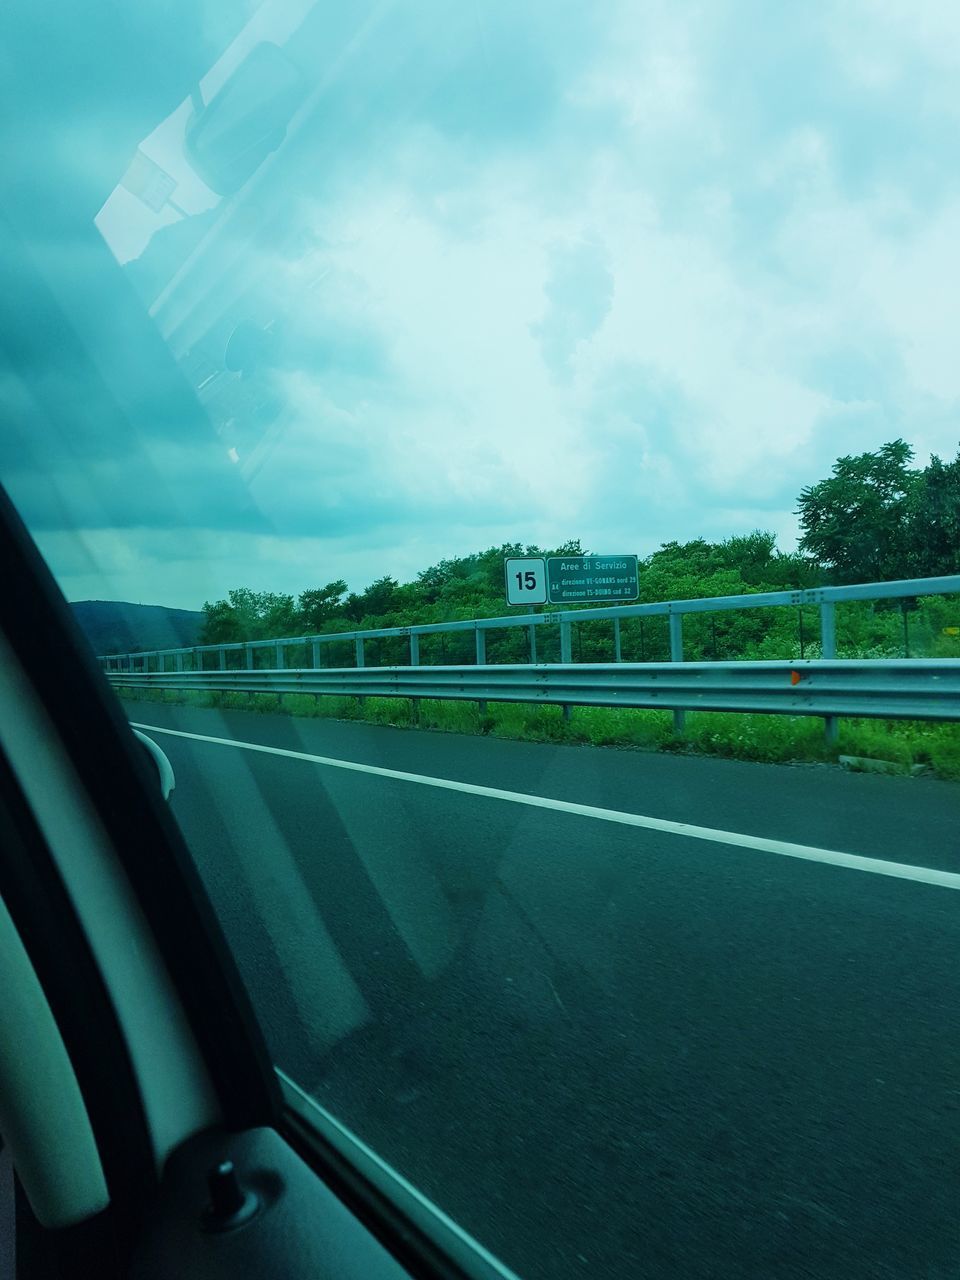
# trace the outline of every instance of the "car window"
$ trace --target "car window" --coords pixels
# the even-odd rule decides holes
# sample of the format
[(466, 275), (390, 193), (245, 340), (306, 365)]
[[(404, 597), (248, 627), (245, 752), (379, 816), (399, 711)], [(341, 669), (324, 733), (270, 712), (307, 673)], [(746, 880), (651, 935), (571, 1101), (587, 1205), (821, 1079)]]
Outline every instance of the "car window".
[(956, 19), (952, 6), (833, 2), (810, 8), (603, 3), (265, 0), (240, 6), (208, 0), (100, 12), (15, 7), (3, 18), (8, 180), (0, 204), (10, 285), (0, 330), (0, 472), (132, 723), (169, 761), (164, 787), (236, 958), (277, 1067), (322, 1118), (342, 1127), (522, 1276), (947, 1277), (960, 1265), (956, 1226), (958, 781), (960, 777), (960, 457), (956, 427)]

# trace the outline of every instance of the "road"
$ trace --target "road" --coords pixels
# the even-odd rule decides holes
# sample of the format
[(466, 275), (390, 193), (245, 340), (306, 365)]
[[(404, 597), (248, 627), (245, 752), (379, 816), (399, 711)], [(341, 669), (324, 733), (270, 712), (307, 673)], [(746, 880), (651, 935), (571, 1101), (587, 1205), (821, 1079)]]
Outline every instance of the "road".
[[(131, 720), (202, 736), (157, 735), (178, 776), (173, 805), (234, 947), (277, 1063), (523, 1277), (535, 1280), (611, 1277), (954, 1279), (960, 1272), (960, 1041), (960, 899), (949, 873), (960, 873), (960, 787), (932, 780), (853, 775), (823, 767), (787, 767), (398, 730), (371, 725), (128, 703)], [(759, 838), (759, 848), (684, 833), (672, 823)], [(265, 744), (293, 754), (265, 755), (203, 738)], [(301, 759), (303, 752), (386, 771), (363, 772)], [(461, 784), (541, 798), (548, 806), (458, 788)], [(612, 811), (614, 817), (549, 807), (551, 800)], [(838, 866), (831, 850), (881, 862)], [(901, 875), (883, 874), (886, 862), (906, 865)], [(630, 826), (630, 814), (666, 824)], [(801, 844), (800, 857), (771, 842)], [(948, 875), (924, 883), (924, 867)]]

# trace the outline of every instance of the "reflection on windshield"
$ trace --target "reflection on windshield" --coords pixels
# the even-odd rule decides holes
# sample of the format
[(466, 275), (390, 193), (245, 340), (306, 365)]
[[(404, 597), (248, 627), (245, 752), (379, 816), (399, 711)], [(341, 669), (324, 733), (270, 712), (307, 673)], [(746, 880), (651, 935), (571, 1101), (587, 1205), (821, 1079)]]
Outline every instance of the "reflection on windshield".
[[(955, 791), (960, 748), (947, 704), (960, 647), (960, 457), (956, 453), (959, 204), (954, 176), (957, 20), (952, 9), (852, 2), (760, 13), (755, 4), (507, 3), (178, 0), (96, 18), (66, 10), (47, 34), (13, 12), (2, 56), (10, 178), (2, 206), (7, 288), (0, 371), (8, 422), (0, 436), (0, 471), (98, 653), (123, 655), (110, 674), (221, 678), (120, 686), (127, 710), (169, 750), (178, 781), (173, 802), (281, 1067), (526, 1275), (554, 1280), (582, 1275), (936, 1277), (956, 1272), (947, 1164), (957, 1083), (942, 1036), (954, 990)], [(798, 700), (781, 715), (648, 704), (498, 700), (311, 694), (317, 670), (435, 667), (604, 668), (602, 680), (680, 662), (703, 664), (708, 699), (728, 663), (772, 664)], [(946, 693), (872, 719), (803, 703), (821, 659), (853, 664), (875, 699), (903, 679)], [(610, 552), (604, 592), (651, 610), (553, 625), (567, 599), (548, 597), (545, 562), (582, 559)], [(903, 581), (898, 591), (827, 601), (820, 588)], [(745, 596), (726, 611), (678, 606)], [(497, 634), (473, 624), (514, 611)]]

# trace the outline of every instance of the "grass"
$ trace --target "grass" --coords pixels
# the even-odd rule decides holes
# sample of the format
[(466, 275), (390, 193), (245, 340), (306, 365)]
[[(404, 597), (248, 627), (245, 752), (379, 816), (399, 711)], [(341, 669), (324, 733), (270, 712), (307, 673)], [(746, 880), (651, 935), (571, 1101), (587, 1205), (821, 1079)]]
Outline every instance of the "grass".
[(826, 744), (821, 721), (814, 717), (728, 713), (688, 713), (683, 735), (674, 733), (671, 712), (574, 707), (568, 721), (559, 707), (525, 704), (490, 704), (482, 716), (476, 703), (421, 700), (418, 719), (411, 700), (392, 698), (318, 697), (314, 695), (127, 689), (119, 691), (127, 699), (285, 714), (298, 717), (364, 721), (370, 723), (534, 741), (685, 752), (772, 763), (837, 761), (839, 754), (884, 759), (907, 771), (914, 765), (923, 765), (940, 778), (960, 780), (960, 724), (841, 719), (838, 743)]

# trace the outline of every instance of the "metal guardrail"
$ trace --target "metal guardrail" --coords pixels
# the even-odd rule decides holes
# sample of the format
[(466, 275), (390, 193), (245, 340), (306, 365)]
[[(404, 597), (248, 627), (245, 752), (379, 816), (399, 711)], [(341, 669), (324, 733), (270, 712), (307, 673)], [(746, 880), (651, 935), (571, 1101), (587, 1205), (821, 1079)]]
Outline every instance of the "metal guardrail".
[[(287, 649), (309, 646), (311, 669), (334, 681), (340, 675), (323, 666), (323, 645), (353, 643), (355, 670), (365, 670), (365, 641), (405, 636), (409, 647), (409, 668), (374, 668), (382, 672), (421, 669), (420, 637), (429, 635), (462, 632), (473, 632), (477, 667), (486, 668), (486, 645), (488, 632), (522, 627), (527, 629), (530, 665), (537, 664), (537, 630), (545, 626), (559, 628), (559, 665), (571, 665), (573, 656), (572, 631), (574, 623), (612, 621), (614, 655), (618, 671), (629, 665), (621, 662), (621, 621), (666, 616), (669, 621), (670, 663), (724, 669), (751, 665), (746, 663), (685, 664), (683, 644), (683, 616), (760, 608), (817, 606), (820, 612), (820, 644), (822, 660), (836, 659), (836, 605), (840, 603), (960, 593), (960, 575), (724, 596), (596, 608), (551, 611), (447, 622), (319, 634), (102, 656), (99, 660), (108, 676), (140, 674), (210, 675), (205, 655), (215, 655), (218, 670), (235, 678), (245, 670), (257, 679), (286, 669)], [(275, 663), (273, 673), (255, 669), (255, 652), (270, 649)], [(837, 740), (837, 715), (854, 713), (823, 712), (828, 742)], [(685, 704), (673, 702), (675, 730), (683, 730)], [(240, 669), (229, 667), (229, 654), (239, 655)], [(497, 697), (474, 692), (473, 697), (482, 702)], [(563, 703), (566, 715), (575, 698)], [(216, 687), (235, 688), (243, 686), (231, 683)], [(649, 669), (659, 664), (636, 664)], [(166, 672), (171, 662), (176, 671)]]
[(533, 634), (538, 627), (559, 625), (561, 636), (561, 661), (569, 661), (570, 627), (575, 622), (619, 621), (635, 618), (666, 616), (671, 619), (671, 645), (673, 649), (675, 636), (681, 639), (683, 615), (758, 608), (816, 606), (821, 610), (821, 641), (824, 658), (835, 657), (835, 607), (837, 603), (960, 593), (960, 574), (932, 578), (899, 580), (894, 582), (821, 587), (794, 591), (767, 592), (585, 609), (556, 611), (343, 632), (335, 632), (119, 654), (101, 655), (100, 660), (106, 670), (130, 669), (133, 662), (144, 664), (145, 671), (153, 660), (161, 670), (168, 658), (187, 655), (223, 654), (240, 651), (251, 655), (256, 650), (275, 649), (280, 658), (276, 666), (283, 667), (282, 654), (287, 647), (307, 645), (314, 646), (314, 666), (321, 666), (317, 658), (321, 645), (354, 641), (361, 668), (364, 641), (381, 638), (409, 637), (411, 665), (419, 665), (419, 637), (426, 635), (471, 631), (478, 634), (478, 662), (482, 662), (482, 634), (488, 631), (525, 627)]
[(108, 678), (118, 687), (395, 697), (591, 706), (772, 713), (829, 717), (844, 716), (945, 721), (960, 719), (960, 659), (899, 659), (891, 660), (820, 660), (800, 662), (762, 661), (618, 664), (507, 664), (491, 666), (444, 666), (196, 672), (111, 673)]

